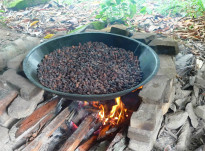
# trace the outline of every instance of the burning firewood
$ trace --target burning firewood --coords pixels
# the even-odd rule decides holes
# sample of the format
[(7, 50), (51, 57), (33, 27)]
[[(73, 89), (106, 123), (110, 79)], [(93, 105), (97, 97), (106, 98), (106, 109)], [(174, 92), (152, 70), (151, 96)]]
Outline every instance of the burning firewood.
[(105, 138), (107, 130), (108, 131), (110, 127), (110, 125), (107, 125), (103, 127), (100, 132), (97, 139), (99, 140), (103, 138)]
[(90, 149), (97, 140), (97, 135), (92, 135), (94, 136), (90, 137), (90, 139), (89, 139), (84, 143), (78, 147), (75, 151), (86, 151)]
[(85, 119), (80, 125), (76, 131), (68, 138), (65, 144), (61, 147), (60, 151), (74, 151), (78, 146), (83, 139), (85, 134), (87, 134), (89, 131), (92, 121), (93, 123), (94, 117), (91, 115), (89, 115), (89, 116), (85, 118)]

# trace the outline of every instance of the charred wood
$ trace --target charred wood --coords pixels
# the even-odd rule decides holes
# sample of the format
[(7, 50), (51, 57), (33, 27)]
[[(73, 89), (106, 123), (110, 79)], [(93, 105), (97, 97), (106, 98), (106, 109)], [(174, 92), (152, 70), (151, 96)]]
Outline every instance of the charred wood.
[(45, 139), (46, 140), (52, 135), (55, 130), (61, 126), (64, 121), (65, 123), (65, 118), (67, 118), (69, 116), (70, 112), (68, 109), (69, 108), (65, 108), (60, 114), (55, 117), (55, 119), (50, 122), (42, 131), (32, 142), (25, 147), (22, 151), (35, 151), (40, 150), (41, 146), (45, 143)]
[(92, 121), (93, 123), (94, 117), (91, 115), (89, 115), (89, 116), (85, 118), (85, 119), (80, 125), (76, 131), (69, 137), (65, 143), (60, 149), (60, 151), (74, 151), (78, 146), (83, 139), (85, 134), (87, 134), (89, 131)]
[(36, 110), (28, 117), (21, 121), (17, 126), (19, 126), (19, 128), (16, 133), (16, 137), (20, 136), (23, 133), (31, 127), (35, 125), (38, 122), (45, 116), (51, 112), (53, 111), (51, 110), (55, 110), (55, 108), (59, 100), (59, 98), (56, 98), (42, 106)]

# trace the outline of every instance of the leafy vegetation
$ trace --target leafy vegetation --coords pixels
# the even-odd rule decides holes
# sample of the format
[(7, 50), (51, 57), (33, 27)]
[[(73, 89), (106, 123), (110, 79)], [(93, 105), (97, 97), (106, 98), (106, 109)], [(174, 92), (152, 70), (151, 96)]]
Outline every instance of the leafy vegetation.
[(26, 9), (24, 8), (34, 6), (36, 5), (43, 4), (49, 1), (50, 0), (4, 0), (3, 4), (8, 8), (11, 8), (15, 10)]
[(0, 22), (1, 24), (4, 23), (5, 18), (4, 18), (2, 14), (6, 11), (0, 9)]
[(161, 4), (157, 12), (160, 14), (164, 15), (168, 15), (169, 14), (173, 16), (181, 15), (182, 16), (188, 16), (195, 17), (203, 15), (205, 11), (205, 0), (189, 0), (183, 1), (177, 0), (173, 0), (168, 4)]
[(195, 17), (203, 15), (205, 12), (205, 0), (172, 0), (167, 2), (161, 1), (158, 2), (154, 1), (152, 1), (158, 4), (158, 5), (157, 9), (153, 10), (154, 9), (149, 6), (143, 6), (143, 4), (147, 1), (145, 0), (104, 0), (101, 4), (101, 10), (97, 16), (95, 17), (109, 24), (113, 24), (115, 22), (126, 24), (130, 18), (131, 19), (136, 13), (139, 14), (151, 14), (154, 12), (158, 14), (164, 15), (177, 16), (188, 16)]
[(101, 5), (101, 10), (97, 16), (96, 17), (97, 19), (101, 19), (103, 21), (107, 23), (113, 24), (115, 22), (123, 23), (126, 24), (127, 20), (131, 18), (135, 15), (137, 10), (136, 7), (137, 6), (135, 0), (105, 0)]

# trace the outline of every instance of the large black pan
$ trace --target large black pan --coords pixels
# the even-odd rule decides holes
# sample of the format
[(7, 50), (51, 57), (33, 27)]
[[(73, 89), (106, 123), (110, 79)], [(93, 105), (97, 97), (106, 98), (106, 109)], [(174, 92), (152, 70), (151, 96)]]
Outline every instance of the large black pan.
[[(79, 34), (75, 34), (62, 37), (51, 40), (41, 44), (33, 49), (29, 53), (24, 60), (23, 65), (23, 69), (25, 73), (29, 80), (39, 87), (49, 92), (54, 93), (63, 97), (67, 98), (71, 100), (93, 101), (108, 100), (113, 99), (117, 97), (122, 96), (145, 84), (157, 73), (159, 66), (159, 59), (157, 55), (151, 48), (144, 44), (136, 40), (127, 37), (114, 34), (106, 33), (83, 33)], [(141, 83), (129, 89), (122, 91), (114, 93), (107, 94), (93, 95), (85, 95), (66, 93), (52, 90), (43, 86), (39, 81), (37, 77), (37, 66), (41, 61), (45, 55), (59, 48), (66, 46), (78, 45), (80, 43), (84, 43), (89, 41), (96, 42), (102, 42), (110, 46), (118, 47), (133, 51), (136, 56), (138, 56), (140, 62), (140, 66), (143, 73), (143, 79)]]

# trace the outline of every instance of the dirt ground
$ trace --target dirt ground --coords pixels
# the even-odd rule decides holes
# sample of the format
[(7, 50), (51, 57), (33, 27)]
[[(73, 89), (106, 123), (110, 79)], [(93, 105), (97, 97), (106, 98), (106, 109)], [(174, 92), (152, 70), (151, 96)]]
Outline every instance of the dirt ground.
[(25, 34), (19, 33), (17, 32), (11, 29), (10, 29), (5, 25), (1, 23), (0, 24), (0, 51), (1, 53), (2, 49), (9, 45), (11, 42), (19, 38)]

